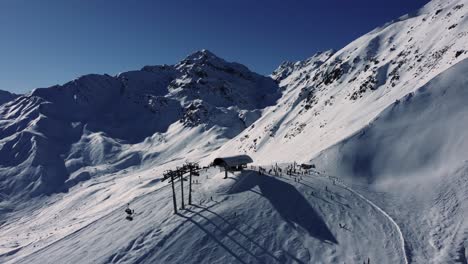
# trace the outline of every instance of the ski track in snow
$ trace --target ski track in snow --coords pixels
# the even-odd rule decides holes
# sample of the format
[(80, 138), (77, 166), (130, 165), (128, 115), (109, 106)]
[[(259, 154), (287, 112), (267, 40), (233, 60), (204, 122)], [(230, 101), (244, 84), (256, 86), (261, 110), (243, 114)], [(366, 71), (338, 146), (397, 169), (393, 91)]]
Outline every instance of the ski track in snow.
[(403, 234), (399, 226), (390, 215), (388, 215), (385, 211), (370, 200), (356, 191), (351, 188), (343, 183), (342, 181), (338, 181), (338, 182), (341, 186), (359, 197), (378, 211), (383, 215), (385, 216), (385, 218), (389, 220), (395, 228), (399, 236), (401, 244), (401, 249), (403, 257), (404, 263), (407, 264), (409, 263), (407, 259), (407, 255), (405, 247), (405, 242)]
[(393, 218), (380, 207), (375, 204), (375, 203), (368, 199), (364, 196), (347, 185), (345, 183), (341, 178), (335, 176), (329, 175), (324, 172), (321, 172), (316, 170), (315, 172), (326, 177), (329, 181), (339, 184), (340, 186), (354, 194), (359, 197), (372, 207), (378, 211), (394, 226), (396, 231), (397, 231), (400, 241), (403, 258), (405, 264), (406, 264), (410, 263), (408, 261), (404, 237), (399, 226)]

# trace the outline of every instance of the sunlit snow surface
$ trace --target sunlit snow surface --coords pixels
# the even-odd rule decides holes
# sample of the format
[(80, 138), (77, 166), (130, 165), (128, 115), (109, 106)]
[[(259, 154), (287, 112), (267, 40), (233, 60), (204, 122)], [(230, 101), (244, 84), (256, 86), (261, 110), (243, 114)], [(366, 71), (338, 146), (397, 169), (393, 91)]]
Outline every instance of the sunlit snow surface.
[[(194, 184), (194, 205), (179, 211), (179, 215), (173, 215), (173, 210), (170, 185), (166, 183), (153, 183), (154, 175), (161, 172), (152, 170), (130, 175), (117, 175), (100, 182), (91, 181), (53, 201), (36, 210), (40, 215), (25, 215), (2, 228), (5, 242), (2, 246), (3, 252), (17, 250), (16, 254), (4, 256), (5, 261), (24, 263), (51, 263), (63, 261), (67, 263), (228, 263), (232, 262), (249, 263), (292, 263), (319, 260), (326, 262), (345, 260), (356, 262), (365, 259), (379, 259), (386, 263), (404, 263), (401, 240), (396, 226), (372, 204), (365, 199), (338, 183), (334, 184), (330, 179), (317, 173), (292, 177), (288, 176), (278, 177), (262, 175), (250, 170), (232, 175), (227, 180), (217, 168), (201, 172), (198, 184)], [(137, 214), (133, 221), (126, 220), (124, 211), (127, 201)], [(180, 189), (176, 188), (177, 193), (180, 207)], [(294, 178), (303, 180), (295, 182)]]

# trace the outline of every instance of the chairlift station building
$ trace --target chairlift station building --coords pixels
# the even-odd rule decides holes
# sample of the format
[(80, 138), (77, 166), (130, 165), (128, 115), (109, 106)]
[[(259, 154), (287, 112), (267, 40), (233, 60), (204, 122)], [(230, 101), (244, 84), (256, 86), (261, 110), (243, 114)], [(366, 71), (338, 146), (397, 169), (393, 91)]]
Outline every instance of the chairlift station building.
[(213, 166), (218, 166), (224, 168), (225, 172), (225, 178), (227, 178), (227, 175), (229, 171), (231, 172), (236, 171), (240, 171), (247, 167), (247, 164), (252, 163), (253, 161), (251, 157), (247, 155), (235, 155), (237, 156), (223, 157), (215, 158), (213, 162)]

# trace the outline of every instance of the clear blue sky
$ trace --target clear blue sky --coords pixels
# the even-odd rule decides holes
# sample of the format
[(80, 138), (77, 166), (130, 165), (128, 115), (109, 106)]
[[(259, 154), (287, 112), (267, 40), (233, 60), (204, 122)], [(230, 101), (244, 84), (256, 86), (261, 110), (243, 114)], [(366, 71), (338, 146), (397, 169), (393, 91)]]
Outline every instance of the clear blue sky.
[(138, 69), (145, 65), (173, 64), (192, 52), (205, 48), (230, 61), (237, 61), (262, 74), (268, 74), (284, 60), (298, 60), (307, 58), (317, 51), (333, 48), (338, 49), (370, 30), (406, 13), (414, 11), (425, 4), (428, 0), (277, 0), (270, 1), (252, 0), (67, 0), (0, 0), (0, 89), (21, 93), (37, 88), (60, 84), (87, 73), (107, 73), (113, 75), (122, 71)]

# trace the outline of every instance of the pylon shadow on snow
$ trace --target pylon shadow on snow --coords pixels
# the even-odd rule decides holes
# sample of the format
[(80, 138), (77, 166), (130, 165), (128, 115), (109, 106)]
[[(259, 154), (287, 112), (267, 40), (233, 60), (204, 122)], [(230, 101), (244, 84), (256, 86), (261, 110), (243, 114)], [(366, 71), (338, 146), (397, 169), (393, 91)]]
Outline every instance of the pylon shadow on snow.
[[(254, 245), (263, 253), (262, 255), (267, 257), (268, 261), (264, 261), (257, 259), (260, 263), (272, 263), (272, 261), (279, 263), (284, 263), (286, 260), (288, 258), (294, 261), (295, 263), (304, 264), (304, 262), (295, 257), (295, 256), (284, 249), (281, 250), (286, 254), (282, 257), (280, 256), (276, 256), (265, 247), (254, 239), (262, 234), (250, 234), (241, 230), (241, 229), (236, 227), (236, 225), (232, 223), (224, 217), (210, 209), (195, 205), (193, 206), (197, 208), (202, 210), (196, 214), (200, 215), (204, 210), (214, 216), (212, 221), (208, 217), (204, 217), (207, 222), (214, 223), (214, 220), (221, 220), (221, 225), (225, 227), (227, 226), (238, 234), (239, 234), (244, 238), (250, 243)], [(244, 227), (248, 227), (251, 231), (255, 232), (254, 228), (250, 226), (244, 225)], [(256, 254), (252, 250), (249, 254)]]
[(330, 243), (338, 244), (338, 242), (322, 218), (298, 190), (292, 185), (284, 181), (279, 180), (274, 177), (264, 175), (260, 175), (254, 171), (246, 171), (240, 175), (236, 182), (229, 191), (231, 194), (251, 191), (258, 185), (261, 195), (267, 199), (284, 220), (292, 226), (295, 224), (301, 227), (308, 232), (308, 234), (322, 241)]

